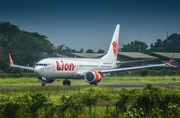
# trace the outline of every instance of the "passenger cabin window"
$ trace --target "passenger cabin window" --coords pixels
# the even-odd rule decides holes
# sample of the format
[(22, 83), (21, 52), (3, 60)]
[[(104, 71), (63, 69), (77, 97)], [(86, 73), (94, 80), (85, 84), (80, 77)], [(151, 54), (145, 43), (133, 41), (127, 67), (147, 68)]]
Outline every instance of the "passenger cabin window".
[(83, 67), (83, 65), (79, 65), (79, 67)]

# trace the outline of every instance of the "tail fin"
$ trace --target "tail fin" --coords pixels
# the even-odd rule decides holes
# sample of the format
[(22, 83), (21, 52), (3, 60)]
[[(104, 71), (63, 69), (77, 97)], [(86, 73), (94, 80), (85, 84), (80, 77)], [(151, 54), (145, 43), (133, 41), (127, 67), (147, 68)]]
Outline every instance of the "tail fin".
[(116, 61), (117, 60), (118, 52), (118, 48), (119, 38), (120, 28), (120, 24), (117, 24), (116, 28), (114, 32), (114, 34), (112, 38), (112, 40), (108, 51), (106, 55), (105, 55), (100, 59), (106, 59), (115, 60)]

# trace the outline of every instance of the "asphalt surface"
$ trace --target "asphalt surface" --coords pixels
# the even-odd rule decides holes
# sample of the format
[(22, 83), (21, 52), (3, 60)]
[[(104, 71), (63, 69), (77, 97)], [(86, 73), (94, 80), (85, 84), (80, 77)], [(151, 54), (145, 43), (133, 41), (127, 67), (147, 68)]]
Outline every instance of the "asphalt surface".
[[(104, 84), (101, 86), (104, 86), (114, 88), (143, 88), (148, 85), (146, 84)], [(180, 83), (167, 83), (163, 84), (152, 84), (153, 86), (166, 87), (180, 87)], [(24, 87), (0, 87), (0, 91), (13, 90), (20, 89)], [(83, 85), (79, 85), (77, 86), (81, 86)], [(40, 84), (39, 86), (41, 86)]]
[[(112, 84), (114, 85), (110, 84), (105, 84), (105, 86), (107, 86), (117, 88), (142, 88), (146, 86), (148, 84)], [(170, 83), (171, 84), (168, 83), (166, 84), (151, 84), (154, 86), (167, 87), (178, 87), (179, 86), (180, 88), (180, 83), (172, 83), (174, 84)]]

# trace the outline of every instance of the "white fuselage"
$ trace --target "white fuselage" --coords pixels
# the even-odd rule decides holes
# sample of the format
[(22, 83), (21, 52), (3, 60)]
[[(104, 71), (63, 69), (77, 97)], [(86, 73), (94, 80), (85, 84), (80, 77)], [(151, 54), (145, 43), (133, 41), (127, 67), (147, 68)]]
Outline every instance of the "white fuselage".
[(51, 78), (83, 78), (82, 76), (87, 72), (93, 70), (106, 70), (110, 69), (117, 68), (116, 63), (116, 61), (109, 60), (103, 59), (95, 59), (73, 58), (46, 58), (48, 59), (44, 59), (38, 62), (35, 67), (35, 71), (36, 75), (40, 77)]

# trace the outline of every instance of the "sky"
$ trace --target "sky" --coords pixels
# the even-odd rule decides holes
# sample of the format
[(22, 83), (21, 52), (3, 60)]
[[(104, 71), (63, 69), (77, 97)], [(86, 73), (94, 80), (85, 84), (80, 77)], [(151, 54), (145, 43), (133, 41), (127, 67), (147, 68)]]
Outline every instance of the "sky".
[(33, 32), (37, 32), (48, 37), (48, 40), (52, 42), (56, 47), (64, 44), (69, 47), (73, 49), (79, 50), (83, 48), (85, 52), (88, 49), (92, 49), (97, 52), (100, 49), (107, 51), (109, 47), (116, 25), (120, 23), (120, 37), (119, 48), (122, 48), (122, 46), (136, 40), (144, 42), (150, 47), (150, 44), (156, 42), (157, 39), (166, 39), (167, 35), (171, 35), (172, 33), (176, 33), (180, 34), (180, 0), (0, 0), (0, 21), (6, 21), (18, 26), (22, 30)]

